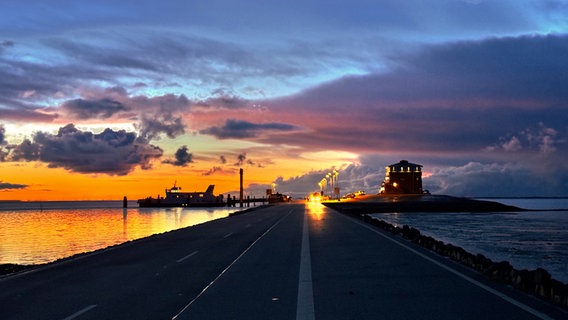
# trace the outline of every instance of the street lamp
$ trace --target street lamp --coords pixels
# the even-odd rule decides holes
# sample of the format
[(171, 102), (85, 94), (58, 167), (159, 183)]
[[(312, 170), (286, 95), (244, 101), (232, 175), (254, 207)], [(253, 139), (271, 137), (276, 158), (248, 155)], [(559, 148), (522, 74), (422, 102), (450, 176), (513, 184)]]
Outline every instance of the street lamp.
[[(339, 197), (339, 193), (338, 178), (338, 171), (334, 169), (332, 173), (335, 181), (334, 186), (334, 191), (333, 191), (337, 198)], [(337, 193), (336, 191), (337, 189)]]

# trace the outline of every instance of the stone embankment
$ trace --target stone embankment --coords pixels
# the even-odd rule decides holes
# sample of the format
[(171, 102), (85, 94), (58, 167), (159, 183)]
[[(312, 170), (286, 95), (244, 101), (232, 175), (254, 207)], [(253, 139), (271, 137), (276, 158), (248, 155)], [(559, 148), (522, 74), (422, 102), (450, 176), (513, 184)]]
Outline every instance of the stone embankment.
[(388, 223), (365, 214), (362, 219), (368, 223), (402, 237), (414, 243), (448, 258), (461, 264), (476, 270), (492, 280), (512, 286), (518, 289), (554, 303), (568, 310), (568, 285), (554, 279), (551, 276), (547, 271), (541, 268), (534, 270), (517, 270), (507, 261), (495, 262), (480, 254), (472, 254), (460, 247), (445, 243), (428, 236), (422, 235), (419, 230), (405, 225), (401, 228)]
[(18, 272), (23, 271), (29, 269), (33, 267), (32, 265), (22, 265), (14, 264), (8, 263), (10, 264), (0, 264), (0, 276), (4, 275)]

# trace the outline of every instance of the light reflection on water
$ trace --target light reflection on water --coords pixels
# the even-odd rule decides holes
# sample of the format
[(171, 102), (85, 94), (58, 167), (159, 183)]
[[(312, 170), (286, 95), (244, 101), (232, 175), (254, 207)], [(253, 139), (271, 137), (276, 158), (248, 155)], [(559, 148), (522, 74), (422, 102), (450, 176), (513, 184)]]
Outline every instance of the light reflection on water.
[(0, 211), (0, 263), (34, 264), (49, 262), (76, 254), (95, 250), (160, 233), (182, 228), (225, 217), (240, 208), (130, 208), (126, 209), (118, 208), (66, 208), (66, 209), (34, 210), (10, 210)]

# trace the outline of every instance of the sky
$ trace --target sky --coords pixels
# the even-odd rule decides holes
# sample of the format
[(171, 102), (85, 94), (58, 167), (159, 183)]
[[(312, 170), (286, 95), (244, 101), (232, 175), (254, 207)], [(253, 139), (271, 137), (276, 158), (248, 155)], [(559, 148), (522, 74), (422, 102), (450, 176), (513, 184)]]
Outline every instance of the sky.
[(317, 184), (329, 171), (337, 170), (341, 194), (361, 190), (377, 193), (387, 166), (403, 159), (423, 165), (423, 184), (431, 193), (473, 197), (494, 196), (568, 196), (568, 11), (568, 1), (485, 0), (261, 1), (151, 1), (3, 0), (0, 12), (0, 200), (64, 200), (133, 199), (161, 194), (175, 183), (186, 191), (205, 190), (209, 184), (216, 184), (215, 193), (237, 193), (240, 167), (244, 169), (245, 194), (261, 197), (268, 187), (298, 197), (319, 189)]

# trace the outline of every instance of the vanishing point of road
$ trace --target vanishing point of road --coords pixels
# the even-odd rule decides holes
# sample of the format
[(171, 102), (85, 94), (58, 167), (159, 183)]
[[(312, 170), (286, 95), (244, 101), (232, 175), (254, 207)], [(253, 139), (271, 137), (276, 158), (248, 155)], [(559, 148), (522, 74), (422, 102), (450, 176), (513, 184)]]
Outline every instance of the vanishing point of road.
[(61, 320), (86, 319), (415, 319), (568, 319), (568, 313), (544, 302), (508, 287), (486, 281), (482, 276), (453, 262), (435, 255), (411, 243), (319, 204), (294, 203), (273, 206), (136, 241), (0, 279), (0, 319), (48, 319)]

